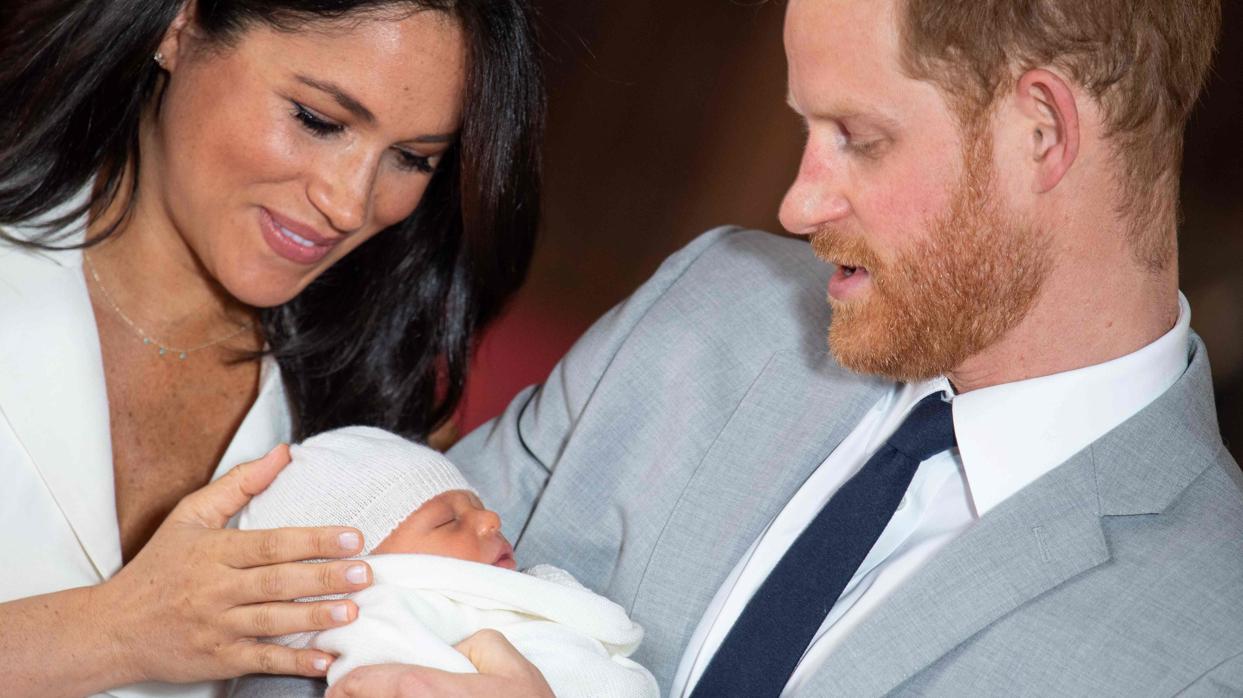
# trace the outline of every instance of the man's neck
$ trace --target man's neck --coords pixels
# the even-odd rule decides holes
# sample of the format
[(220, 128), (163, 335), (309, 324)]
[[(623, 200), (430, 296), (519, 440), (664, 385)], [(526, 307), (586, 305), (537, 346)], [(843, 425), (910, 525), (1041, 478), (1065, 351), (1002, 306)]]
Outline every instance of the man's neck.
[(1158, 339), (1175, 325), (1179, 313), (1176, 263), (1157, 273), (1141, 269), (1129, 260), (1116, 265), (1085, 263), (1076, 268), (1058, 269), (1048, 278), (1040, 296), (1024, 320), (993, 345), (973, 356), (947, 374), (958, 393), (1063, 372), (1106, 362), (1134, 352)]

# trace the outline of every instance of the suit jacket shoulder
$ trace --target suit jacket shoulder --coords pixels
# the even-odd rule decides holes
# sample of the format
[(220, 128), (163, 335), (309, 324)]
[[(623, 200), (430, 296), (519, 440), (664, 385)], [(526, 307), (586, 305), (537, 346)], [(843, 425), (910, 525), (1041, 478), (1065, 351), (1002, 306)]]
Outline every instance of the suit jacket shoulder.
[(735, 228), (710, 231), (670, 258), (637, 292), (598, 321), (553, 370), (545, 384), (521, 393), (501, 417), (468, 436), (450, 454), (499, 514), (523, 564), (548, 563), (567, 569), (587, 586), (621, 603), (648, 632), (635, 658), (667, 686), (683, 646), (718, 586), (755, 536), (878, 397), (887, 384), (845, 372), (827, 357), (828, 308), (825, 297), (830, 268), (815, 259), (805, 242)]
[[(737, 229), (720, 229), (703, 236), (668, 261), (645, 285), (591, 328), (541, 386), (522, 392), (501, 417), (469, 436), (451, 454), (501, 516), (522, 564), (553, 563), (622, 605), (648, 632), (636, 656), (667, 689), (689, 638), (724, 578), (769, 521), (890, 385), (844, 371), (827, 355), (825, 286), (829, 272), (801, 242)], [(1222, 446), (1216, 423), (1206, 354), (1197, 337), (1186, 374), (1152, 405), (985, 516), (930, 561), (854, 631), (808, 684), (807, 695), (1064, 693), (1114, 695), (1175, 694), (1243, 650), (1243, 569), (1243, 512), (1237, 467)]]

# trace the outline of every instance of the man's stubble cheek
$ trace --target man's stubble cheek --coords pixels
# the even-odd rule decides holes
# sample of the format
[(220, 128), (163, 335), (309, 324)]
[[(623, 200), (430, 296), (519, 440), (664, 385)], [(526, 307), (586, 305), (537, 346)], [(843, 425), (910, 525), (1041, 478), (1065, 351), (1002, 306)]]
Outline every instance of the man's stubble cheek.
[(863, 302), (835, 305), (829, 332), (829, 347), (841, 365), (857, 372), (878, 375), (901, 381), (921, 381), (945, 374), (1000, 339), (1023, 319), (1038, 295), (1049, 267), (1048, 242), (1033, 227), (1014, 222), (1002, 209), (994, 193), (990, 151), (982, 147), (965, 155), (965, 175), (956, 187), (952, 204), (942, 217), (928, 225), (923, 240), (873, 276), (872, 294)]

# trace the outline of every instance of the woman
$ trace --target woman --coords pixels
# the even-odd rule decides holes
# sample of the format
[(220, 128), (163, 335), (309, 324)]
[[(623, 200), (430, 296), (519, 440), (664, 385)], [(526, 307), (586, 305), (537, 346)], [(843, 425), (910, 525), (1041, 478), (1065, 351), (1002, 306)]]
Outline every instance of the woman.
[[(0, 31), (0, 302), (0, 520), (5, 528), (0, 560), (14, 572), (0, 580), (0, 655), (9, 671), (4, 690), (20, 695), (84, 695), (149, 680), (189, 684), (258, 672), (323, 675), (332, 657), (257, 644), (254, 638), (344, 624), (357, 612), (350, 602), (288, 603), (295, 597), (359, 590), (369, 582), (365, 564), (342, 560), (306, 565), (297, 560), (348, 557), (360, 548), (357, 532), (340, 529), (245, 532), (217, 530), (279, 471), (288, 455), (276, 444), (347, 424), (374, 424), (421, 440), (446, 419), (460, 397), (470, 341), (520, 282), (529, 262), (538, 210), (538, 151), (543, 99), (527, 9), (522, 0), (80, 0), (23, 3)], [(114, 695), (211, 695), (218, 683), (128, 687)]]

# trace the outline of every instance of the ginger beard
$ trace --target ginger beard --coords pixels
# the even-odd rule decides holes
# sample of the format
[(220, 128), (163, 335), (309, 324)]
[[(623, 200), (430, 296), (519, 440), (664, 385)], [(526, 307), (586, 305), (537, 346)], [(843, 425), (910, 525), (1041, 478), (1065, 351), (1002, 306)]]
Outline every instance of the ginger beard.
[(811, 237), (813, 251), (822, 260), (867, 269), (872, 289), (863, 298), (842, 302), (829, 298), (832, 311), (828, 345), (838, 362), (851, 370), (907, 382), (921, 381), (949, 373), (974, 355), (994, 344), (1025, 317), (1039, 294), (1051, 266), (1048, 239), (1032, 226), (1007, 218), (996, 193), (991, 145), (986, 135), (964, 130), (963, 176), (957, 185), (947, 212), (927, 225), (927, 234), (909, 249), (897, 251), (890, 261), (882, 261), (864, 240), (829, 225)]

